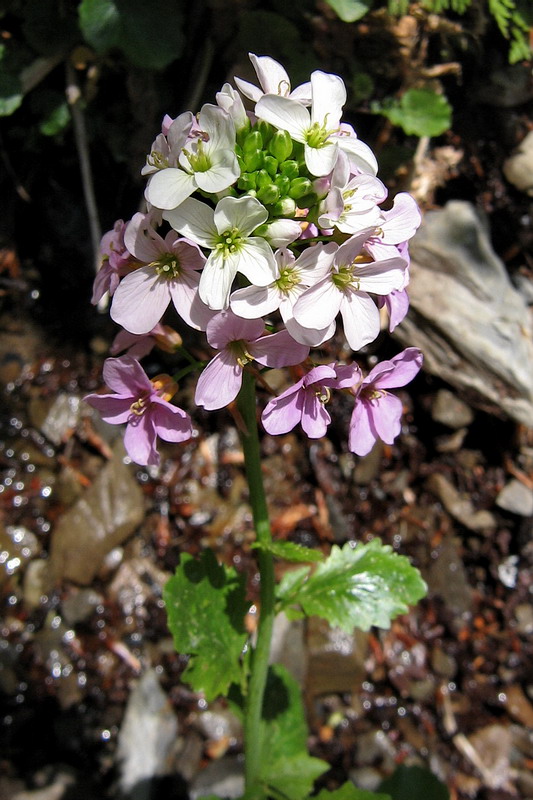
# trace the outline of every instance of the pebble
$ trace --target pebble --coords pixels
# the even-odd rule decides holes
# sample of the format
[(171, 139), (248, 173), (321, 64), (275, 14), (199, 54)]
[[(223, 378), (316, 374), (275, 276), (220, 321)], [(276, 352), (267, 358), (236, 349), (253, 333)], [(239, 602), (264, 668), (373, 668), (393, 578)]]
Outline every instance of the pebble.
[(453, 392), (446, 389), (441, 389), (435, 394), (431, 408), (431, 414), (433, 419), (455, 430), (467, 426), (473, 421), (474, 417), (472, 409), (465, 403)]
[(533, 604), (519, 604), (515, 610), (515, 615), (517, 622), (517, 633), (529, 634), (533, 633)]
[(507, 180), (517, 188), (533, 197), (533, 131), (530, 131), (525, 137), (515, 152), (507, 159), (503, 162), (503, 171)]
[(528, 517), (533, 515), (533, 490), (529, 488), (517, 479), (511, 479), (503, 488), (498, 495), (495, 501), (498, 506), (503, 509), (510, 512), (521, 516)]

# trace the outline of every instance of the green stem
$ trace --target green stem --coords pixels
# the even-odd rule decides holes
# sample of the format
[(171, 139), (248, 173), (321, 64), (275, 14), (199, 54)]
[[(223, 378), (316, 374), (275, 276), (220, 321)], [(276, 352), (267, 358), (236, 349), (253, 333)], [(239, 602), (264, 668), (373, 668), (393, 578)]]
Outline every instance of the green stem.
[(268, 549), (272, 539), (261, 469), (261, 461), (257, 426), (254, 377), (245, 369), (243, 375), (243, 384), (237, 400), (239, 410), (248, 431), (241, 434), (250, 499), (258, 545), (258, 559), (260, 575), (260, 603), (257, 639), (251, 662), (251, 672), (246, 700), (244, 727), (245, 767), (246, 790), (252, 792), (258, 789), (260, 770), (265, 757), (263, 750), (263, 737), (264, 727), (262, 721), (263, 701), (266, 683), (274, 617), (275, 595), (275, 582), (273, 556)]

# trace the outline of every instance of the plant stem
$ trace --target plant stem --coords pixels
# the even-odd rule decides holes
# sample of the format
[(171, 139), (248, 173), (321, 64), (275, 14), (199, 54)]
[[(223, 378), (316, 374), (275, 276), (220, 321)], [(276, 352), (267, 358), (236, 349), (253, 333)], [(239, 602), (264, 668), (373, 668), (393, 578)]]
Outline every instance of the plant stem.
[(259, 776), (265, 754), (263, 752), (263, 736), (264, 728), (262, 720), (263, 701), (266, 683), (274, 617), (275, 593), (275, 581), (273, 557), (268, 548), (272, 540), (270, 525), (261, 468), (261, 461), (257, 426), (254, 376), (244, 369), (242, 387), (237, 400), (239, 410), (248, 431), (241, 434), (249, 492), (257, 540), (259, 545), (258, 558), (260, 577), (260, 600), (259, 619), (256, 644), (251, 661), (251, 671), (246, 700), (244, 726), (245, 768), (246, 790), (251, 792), (258, 788)]

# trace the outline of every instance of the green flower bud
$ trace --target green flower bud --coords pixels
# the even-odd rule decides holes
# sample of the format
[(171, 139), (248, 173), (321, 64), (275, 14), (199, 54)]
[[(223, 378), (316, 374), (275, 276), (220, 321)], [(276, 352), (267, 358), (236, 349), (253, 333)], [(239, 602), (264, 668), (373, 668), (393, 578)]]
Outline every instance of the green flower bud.
[(257, 150), (261, 150), (263, 147), (263, 141), (261, 133), (257, 129), (247, 134), (244, 140), (242, 147), (244, 154), (251, 153)]
[(310, 193), (305, 195), (297, 200), (297, 206), (300, 208), (311, 208), (317, 204), (318, 200), (316, 193)]
[(276, 202), (279, 200), (280, 194), (278, 187), (271, 183), (270, 185), (262, 187), (257, 193), (257, 197), (264, 205), (268, 205)]
[(259, 149), (245, 153), (244, 158), (244, 162), (247, 172), (255, 172), (263, 167), (264, 159), (264, 152)]
[(270, 155), (264, 155), (264, 167), (272, 178), (276, 177), (278, 167), (278, 163), (277, 159)]
[(287, 160), (280, 164), (279, 169), (282, 175), (286, 175), (292, 180), (299, 177), (299, 168), (297, 162), (293, 160)]
[(275, 130), (270, 124), (263, 120), (259, 120), (256, 124), (255, 128), (261, 133), (264, 148), (266, 147)]
[(296, 204), (294, 200), (288, 196), (280, 197), (280, 200), (273, 205), (272, 210), (272, 214), (276, 216), (289, 217), (293, 217), (295, 213), (296, 209)]
[(288, 193), (291, 198), (297, 200), (312, 191), (312, 185), (311, 181), (307, 178), (302, 177), (298, 177), (291, 181), (290, 188)]
[(256, 188), (256, 172), (249, 173), (243, 172), (237, 182), (237, 187), (241, 190), (246, 191)]
[(280, 174), (275, 177), (274, 183), (280, 190), (281, 195), (287, 195), (289, 191), (291, 183), (290, 178), (286, 175)]
[(268, 148), (271, 154), (281, 162), (285, 161), (286, 159), (290, 158), (293, 148), (292, 139), (287, 131), (277, 130), (273, 135), (268, 144)]
[(264, 169), (259, 169), (256, 174), (256, 183), (258, 188), (262, 188), (266, 186), (272, 185), (272, 180), (268, 172)]

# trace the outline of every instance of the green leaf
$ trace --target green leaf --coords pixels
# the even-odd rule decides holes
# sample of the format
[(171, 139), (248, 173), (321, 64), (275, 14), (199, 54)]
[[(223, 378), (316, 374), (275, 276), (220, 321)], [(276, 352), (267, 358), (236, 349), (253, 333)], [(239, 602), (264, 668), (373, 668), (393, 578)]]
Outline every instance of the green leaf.
[(275, 556), (291, 562), (315, 562), (322, 561), (324, 557), (323, 553), (317, 549), (308, 548), (293, 542), (277, 540), (270, 544), (268, 550)]
[(260, 776), (260, 780), (271, 795), (288, 800), (300, 800), (307, 797), (312, 790), (314, 781), (330, 767), (326, 762), (309, 756), (307, 752), (307, 726), (300, 688), (297, 682), (284, 667), (277, 665), (270, 667), (265, 693), (263, 717), (264, 732), (263, 737), (265, 755)]
[(183, 6), (180, 0), (152, 0), (148, 3), (143, 0), (82, 0), (79, 7), (80, 28), (86, 40), (97, 52), (101, 53), (115, 47), (121, 49), (127, 58), (137, 66), (150, 69), (163, 69), (181, 55), (185, 39), (182, 29), (183, 15)]
[(24, 17), (23, 30), (26, 42), (35, 50), (42, 55), (49, 56), (59, 53), (67, 53), (79, 38), (75, 9), (75, 5), (66, 3), (61, 0), (28, 0), (24, 6)]
[(353, 783), (347, 782), (337, 789), (332, 791), (325, 789), (318, 793), (313, 800), (391, 800), (390, 796), (386, 794), (377, 794), (370, 791), (357, 788)]
[(359, 544), (354, 547), (348, 542), (342, 549), (334, 545), (328, 560), (319, 564), (313, 572), (307, 567), (288, 573), (280, 583), (278, 594), (283, 606), (299, 605), (307, 616), (315, 615), (325, 619), (332, 625), (349, 632), (355, 627), (367, 631), (372, 625), (388, 628), (392, 619), (399, 614), (407, 612), (409, 606), (425, 595), (427, 588), (417, 569), (412, 566), (406, 557), (395, 553), (389, 545), (382, 545), (378, 538), (366, 544)]
[(53, 136), (64, 130), (70, 122), (70, 111), (67, 103), (64, 102), (54, 108), (39, 125), (40, 132), (47, 136)]
[(227, 693), (231, 683), (240, 684), (242, 678), (241, 655), (247, 636), (244, 626), (244, 617), (248, 609), (245, 599), (245, 576), (237, 574), (234, 569), (218, 564), (212, 551), (206, 550), (198, 561), (188, 554), (184, 554), (174, 576), (166, 584), (163, 595), (167, 610), (169, 628), (173, 636), (176, 650), (191, 657), (182, 678), (190, 683), (194, 691), (203, 691), (208, 701)]
[(336, 13), (343, 22), (353, 22), (362, 18), (369, 10), (373, 4), (373, 0), (325, 0), (328, 4)]
[(400, 126), (408, 135), (425, 136), (438, 136), (451, 127), (452, 110), (450, 105), (445, 97), (428, 89), (408, 89), (399, 100), (395, 100), (377, 110), (386, 117), (395, 125)]
[(416, 765), (410, 766), (400, 765), (391, 776), (380, 783), (380, 791), (385, 791), (389, 793), (392, 800), (429, 800), (449, 800), (450, 795), (446, 786), (431, 772), (427, 769)]
[(0, 74), (0, 116), (9, 116), (21, 105), (23, 96), (19, 79), (14, 75), (2, 71)]

